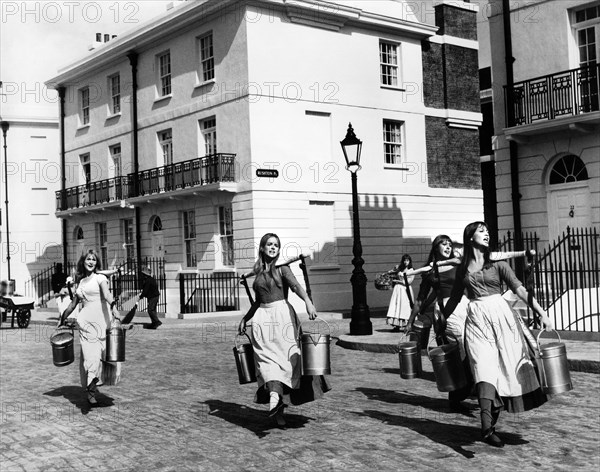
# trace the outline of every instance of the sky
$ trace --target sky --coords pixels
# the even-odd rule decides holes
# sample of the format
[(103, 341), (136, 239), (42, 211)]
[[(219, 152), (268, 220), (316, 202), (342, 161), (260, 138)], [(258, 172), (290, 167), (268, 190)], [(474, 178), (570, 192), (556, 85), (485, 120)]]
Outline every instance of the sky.
[(168, 4), (178, 2), (155, 0), (117, 1), (13, 1), (1, 0), (0, 5), (0, 80), (4, 84), (0, 90), (0, 116), (6, 119), (28, 116), (45, 117), (56, 117), (58, 113), (56, 91), (46, 89), (43, 83), (56, 75), (59, 70), (88, 54), (88, 46), (94, 42), (96, 33), (119, 35), (165, 12)]

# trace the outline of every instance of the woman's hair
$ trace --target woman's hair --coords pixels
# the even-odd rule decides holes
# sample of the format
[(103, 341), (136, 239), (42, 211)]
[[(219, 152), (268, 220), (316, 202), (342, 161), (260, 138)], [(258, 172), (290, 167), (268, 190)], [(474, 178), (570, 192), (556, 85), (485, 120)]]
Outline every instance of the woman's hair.
[[(463, 232), (463, 245), (464, 245), (462, 261), (460, 267), (460, 273), (462, 277), (466, 274), (468, 265), (469, 265), (470, 261), (474, 259), (474, 248), (472, 239), (477, 230), (482, 226), (487, 229), (488, 227), (486, 223), (482, 221), (477, 221), (467, 225)], [(488, 268), (491, 264), (490, 257), (490, 251), (489, 246), (483, 249), (484, 257), (484, 268)]]
[[(404, 254), (401, 259), (401, 262), (396, 267), (399, 272), (411, 268), (413, 268), (412, 259), (410, 255), (408, 254)], [(404, 264), (405, 259), (408, 259), (408, 264)]]
[(271, 261), (268, 273), (280, 289), (282, 286), (282, 282), (280, 274), (276, 267), (276, 263), (281, 253), (281, 245), (280, 238), (274, 233), (266, 233), (261, 239), (259, 245), (259, 254), (253, 268), (253, 272), (257, 277), (265, 271), (266, 263), (265, 258), (266, 256), (264, 250), (269, 239), (274, 238), (276, 239), (280, 249), (277, 255)]
[(83, 253), (79, 259), (77, 265), (76, 278), (76, 282), (79, 282), (81, 279), (85, 278), (87, 274), (85, 266), (85, 262), (86, 258), (90, 255), (94, 256), (96, 260), (96, 264), (94, 272), (101, 270), (101, 260), (97, 253), (94, 249), (89, 249), (88, 251)]
[(437, 247), (442, 243), (446, 241), (450, 242), (451, 246), (453, 244), (451, 239), (448, 235), (440, 234), (434, 238), (426, 265), (428, 265), (438, 260), (438, 254)]

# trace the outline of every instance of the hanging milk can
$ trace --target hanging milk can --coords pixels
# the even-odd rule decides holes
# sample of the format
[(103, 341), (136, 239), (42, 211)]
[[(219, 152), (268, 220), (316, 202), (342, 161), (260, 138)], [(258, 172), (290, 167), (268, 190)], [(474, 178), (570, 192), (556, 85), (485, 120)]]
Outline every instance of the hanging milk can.
[(50, 341), (52, 349), (53, 361), (54, 365), (59, 367), (71, 364), (74, 360), (74, 339), (73, 330), (65, 327), (66, 328), (58, 328), (55, 333), (51, 336)]
[(327, 375), (331, 374), (330, 357), (330, 334), (331, 330), (329, 325), (325, 320), (321, 320), (328, 326), (328, 334), (314, 333), (304, 333), (300, 330), (302, 361), (302, 375)]
[(257, 379), (255, 369), (254, 354), (253, 347), (247, 334), (248, 342), (244, 342), (243, 344), (238, 344), (237, 339), (240, 336), (236, 336), (235, 341), (235, 345), (233, 349), (240, 385), (255, 382)]
[(419, 377), (422, 372), (421, 354), (419, 344), (415, 341), (404, 341), (399, 343), (399, 362), (401, 379), (411, 379)]
[(106, 351), (105, 362), (125, 362), (125, 330), (122, 326), (120, 321), (115, 318), (111, 323), (110, 327), (106, 332)]
[(436, 347), (430, 350), (428, 344), (428, 356), (432, 364), (436, 381), (437, 387), (440, 392), (449, 392), (460, 389), (468, 384), (460, 354), (458, 342), (454, 342)]
[(558, 337), (558, 342), (552, 342), (541, 345), (539, 344), (540, 337), (544, 330), (538, 333), (537, 342), (540, 355), (540, 362), (538, 364), (540, 372), (540, 381), (543, 392), (549, 394), (557, 394), (566, 392), (573, 389), (569, 371), (565, 344), (561, 342), (561, 338), (558, 332), (554, 331)]

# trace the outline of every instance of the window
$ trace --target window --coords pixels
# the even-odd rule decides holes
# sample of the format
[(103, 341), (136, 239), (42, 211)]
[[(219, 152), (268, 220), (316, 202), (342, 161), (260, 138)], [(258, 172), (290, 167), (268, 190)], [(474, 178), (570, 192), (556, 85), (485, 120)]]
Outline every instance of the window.
[(154, 216), (156, 217), (152, 220), (151, 231), (154, 232), (162, 231), (163, 227), (161, 218), (158, 216)]
[(334, 265), (338, 265), (338, 255), (335, 232), (334, 202), (328, 201), (309, 201), (309, 212), (310, 216), (309, 225), (309, 235), (310, 233), (309, 249), (312, 253), (313, 266)]
[(168, 129), (158, 133), (159, 144), (162, 155), (163, 161), (163, 165), (169, 165), (173, 163), (173, 155), (172, 134), (172, 130)]
[(109, 83), (110, 95), (111, 99), (110, 110), (112, 114), (116, 114), (120, 113), (121, 109), (121, 104), (120, 81), (120, 75), (116, 74), (109, 78)]
[(549, 182), (550, 185), (567, 183), (588, 180), (588, 174), (585, 165), (581, 159), (574, 155), (567, 155), (558, 160), (554, 165), (550, 173)]
[(380, 49), (380, 66), (381, 84), (385, 86), (398, 87), (399, 67), (399, 58), (398, 51), (399, 47), (398, 44), (382, 41), (379, 43)]
[(193, 210), (183, 211), (183, 227), (184, 239), (185, 259), (187, 267), (196, 267), (196, 241), (195, 218), (195, 211)]
[(584, 113), (599, 110), (598, 72), (597, 63), (600, 53), (600, 4), (583, 8), (575, 11), (574, 18), (574, 29), (578, 52), (577, 57), (580, 69), (578, 80), (579, 96), (577, 100), (579, 107), (579, 111)]
[(80, 155), (80, 163), (82, 167), (82, 171), (85, 182), (85, 183), (88, 187), (91, 182), (91, 170), (90, 155), (91, 154), (88, 153)]
[(403, 122), (384, 120), (383, 125), (384, 160), (384, 164), (389, 165), (400, 165), (402, 162), (402, 136)]
[(213, 45), (213, 41), (212, 32), (206, 35), (199, 38), (200, 63), (201, 67), (201, 77), (204, 82), (214, 79), (214, 62)]
[(166, 96), (171, 94), (171, 69), (170, 52), (166, 52), (158, 56), (159, 79), (160, 81), (160, 96)]
[(214, 118), (207, 119), (200, 122), (200, 126), (201, 132), (204, 142), (204, 149), (205, 155), (212, 155), (217, 153), (216, 121), (216, 118), (212, 117)]
[(231, 206), (221, 206), (218, 208), (219, 214), (219, 234), (221, 247), (222, 261), (221, 261), (224, 266), (232, 266), (235, 264), (234, 259), (233, 232), (232, 210)]
[(133, 221), (133, 219), (123, 219), (122, 222), (122, 228), (124, 245), (125, 253), (126, 260), (135, 259), (134, 246)]
[(89, 124), (90, 118), (90, 94), (89, 87), (85, 87), (80, 90), (80, 115), (81, 125), (85, 125)]
[(80, 241), (84, 240), (84, 235), (83, 230), (82, 228), (78, 226), (75, 231), (75, 240)]
[(120, 144), (115, 145), (111, 146), (110, 145), (109, 150), (112, 161), (112, 177), (118, 177), (122, 176), (121, 148)]
[(108, 267), (108, 258), (107, 235), (107, 225), (104, 221), (103, 223), (97, 223), (96, 227), (97, 239), (99, 250), (100, 261), (103, 269)]

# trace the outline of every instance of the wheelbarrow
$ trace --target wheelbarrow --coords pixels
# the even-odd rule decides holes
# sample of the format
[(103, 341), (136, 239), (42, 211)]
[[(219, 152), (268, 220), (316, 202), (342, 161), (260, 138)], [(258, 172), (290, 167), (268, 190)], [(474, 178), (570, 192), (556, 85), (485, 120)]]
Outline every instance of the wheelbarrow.
[(1, 317), (3, 322), (8, 313), (12, 313), (11, 322), (11, 328), (14, 328), (15, 318), (17, 322), (17, 326), (24, 329), (28, 327), (31, 317), (31, 311), (34, 307), (34, 300), (28, 297), (18, 296), (10, 296), (6, 295), (4, 296), (0, 296), (0, 309), (5, 310)]

